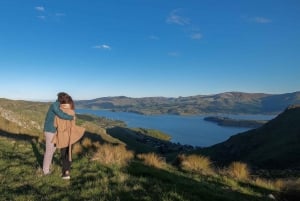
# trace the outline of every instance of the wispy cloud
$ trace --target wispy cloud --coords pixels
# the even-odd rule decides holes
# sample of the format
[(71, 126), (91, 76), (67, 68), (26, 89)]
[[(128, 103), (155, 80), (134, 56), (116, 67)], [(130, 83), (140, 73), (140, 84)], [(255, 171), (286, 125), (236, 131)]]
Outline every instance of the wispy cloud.
[[(196, 27), (198, 26), (192, 23), (191, 22), (190, 18), (184, 16), (180, 14), (181, 9), (176, 9), (171, 11), (166, 20), (166, 23), (180, 25), (184, 27), (184, 31), (190, 39), (197, 40), (199, 40), (203, 38), (203, 34), (198, 30), (200, 29)], [(172, 53), (171, 55), (173, 55)]]
[(66, 14), (62, 12), (51, 13), (47, 12), (46, 11), (45, 7), (43, 6), (37, 6), (33, 8), (37, 11), (38, 15), (37, 18), (41, 20), (46, 20), (46, 18), (49, 20), (53, 19), (56, 20), (61, 18), (62, 17), (66, 16)]
[(172, 11), (171, 12), (168, 17), (167, 16), (166, 22), (170, 24), (185, 25), (191, 24), (190, 23), (190, 19), (186, 17), (182, 16), (179, 14), (180, 10), (178, 9)]
[(271, 21), (273, 20), (264, 17), (256, 17), (252, 19), (254, 22), (264, 24), (273, 22)]
[(111, 50), (111, 47), (109, 45), (103, 44), (101, 45), (97, 45), (93, 46), (93, 48), (98, 49), (102, 49)]
[(35, 10), (42, 12), (46, 11), (44, 10), (46, 9), (42, 6), (37, 6), (36, 5)]

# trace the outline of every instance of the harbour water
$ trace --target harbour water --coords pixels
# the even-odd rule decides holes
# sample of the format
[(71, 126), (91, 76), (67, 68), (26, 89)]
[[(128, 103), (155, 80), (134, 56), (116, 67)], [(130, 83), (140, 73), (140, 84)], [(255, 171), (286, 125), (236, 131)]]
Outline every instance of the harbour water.
[[(159, 130), (171, 136), (172, 137), (171, 141), (175, 143), (185, 144), (195, 146), (205, 147), (222, 142), (226, 140), (231, 136), (239, 133), (244, 132), (253, 128), (226, 127), (217, 125), (216, 123), (205, 121), (203, 115), (191, 116), (165, 115), (142, 115), (133, 113), (123, 112), (114, 112), (107, 110), (97, 110), (81, 109), (77, 109), (76, 112), (83, 114), (92, 114), (114, 120), (120, 120), (125, 122), (128, 127), (135, 127), (153, 129)], [(275, 117), (274, 115), (220, 115), (224, 116), (237, 119), (268, 120), (269, 120)]]

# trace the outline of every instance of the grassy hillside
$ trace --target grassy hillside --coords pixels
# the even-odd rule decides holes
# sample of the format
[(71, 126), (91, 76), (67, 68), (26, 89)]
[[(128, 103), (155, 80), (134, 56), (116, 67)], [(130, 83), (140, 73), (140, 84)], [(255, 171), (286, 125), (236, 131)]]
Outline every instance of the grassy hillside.
[[(296, 187), (287, 188), (286, 181), (273, 178), (268, 180), (252, 175), (246, 164), (237, 163), (223, 168), (217, 167), (206, 157), (198, 155), (186, 155), (178, 152), (177, 160), (169, 162), (161, 155), (157, 153), (153, 146), (148, 146), (132, 137), (137, 130), (120, 127), (120, 123), (82, 114), (78, 116), (77, 123), (86, 128), (84, 138), (73, 146), (73, 163), (71, 171), (71, 180), (65, 181), (60, 178), (61, 168), (58, 151), (56, 152), (51, 170), (52, 174), (44, 177), (41, 169), (45, 145), (41, 129), (45, 113), (49, 105), (45, 103), (0, 100), (1, 113), (0, 126), (0, 200), (13, 200), (24, 201), (47, 200), (51, 201), (62, 200), (100, 200), (107, 201), (126, 200), (148, 201), (152, 200), (159, 201), (240, 201), (251, 200), (255, 201), (278, 200), (292, 200), (287, 197), (292, 196), (297, 199), (299, 194), (298, 189), (300, 181), (292, 181)], [(106, 129), (112, 130), (117, 129), (114, 135), (107, 135)]]
[(65, 181), (60, 178), (60, 173), (59, 154), (55, 155), (52, 174), (47, 176), (42, 176), (41, 167), (44, 145), (33, 138), (24, 140), (20, 140), (12, 134), (10, 137), (0, 137), (0, 162), (1, 166), (0, 177), (1, 184), (0, 189), (1, 196), (0, 200), (18, 200), (22, 201), (29, 200), (98, 200), (135, 200), (139, 201), (144, 200), (171, 201), (203, 200), (237, 201), (252, 200), (262, 201), (268, 200), (269, 193), (278, 194), (278, 190), (272, 186), (262, 186), (253, 184), (249, 181), (239, 181), (229, 177), (214, 175), (209, 176), (193, 173), (183, 172), (174, 167), (167, 165), (161, 168), (157, 168), (147, 165), (140, 160), (133, 158), (126, 165), (110, 164), (105, 164), (101, 161), (93, 160), (93, 149), (88, 149), (80, 154), (73, 157), (74, 160), (71, 172), (72, 177), (70, 181)]
[(300, 106), (291, 106), (275, 118), (259, 128), (248, 131), (231, 137), (226, 141), (210, 147), (201, 150), (200, 153), (210, 156), (213, 160), (227, 164), (233, 161), (244, 161), (256, 167), (272, 169), (280, 169), (291, 168), (296, 169), (300, 167)]

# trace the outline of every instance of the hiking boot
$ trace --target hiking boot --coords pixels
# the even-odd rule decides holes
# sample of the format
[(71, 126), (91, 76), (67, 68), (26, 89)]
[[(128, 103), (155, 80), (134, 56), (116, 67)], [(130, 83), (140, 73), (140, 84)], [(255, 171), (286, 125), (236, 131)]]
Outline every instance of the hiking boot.
[(67, 171), (62, 175), (62, 179), (68, 180), (69, 178), (70, 180), (70, 175), (69, 171)]

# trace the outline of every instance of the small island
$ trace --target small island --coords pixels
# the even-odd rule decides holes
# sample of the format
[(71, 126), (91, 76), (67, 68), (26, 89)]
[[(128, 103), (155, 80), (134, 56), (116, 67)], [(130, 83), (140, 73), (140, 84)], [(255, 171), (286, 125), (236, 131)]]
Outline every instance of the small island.
[(204, 120), (214, 122), (221, 126), (239, 127), (252, 128), (257, 128), (268, 122), (267, 120), (250, 120), (238, 119), (234, 119), (226, 117), (216, 116), (207, 116), (209, 117), (205, 117)]

